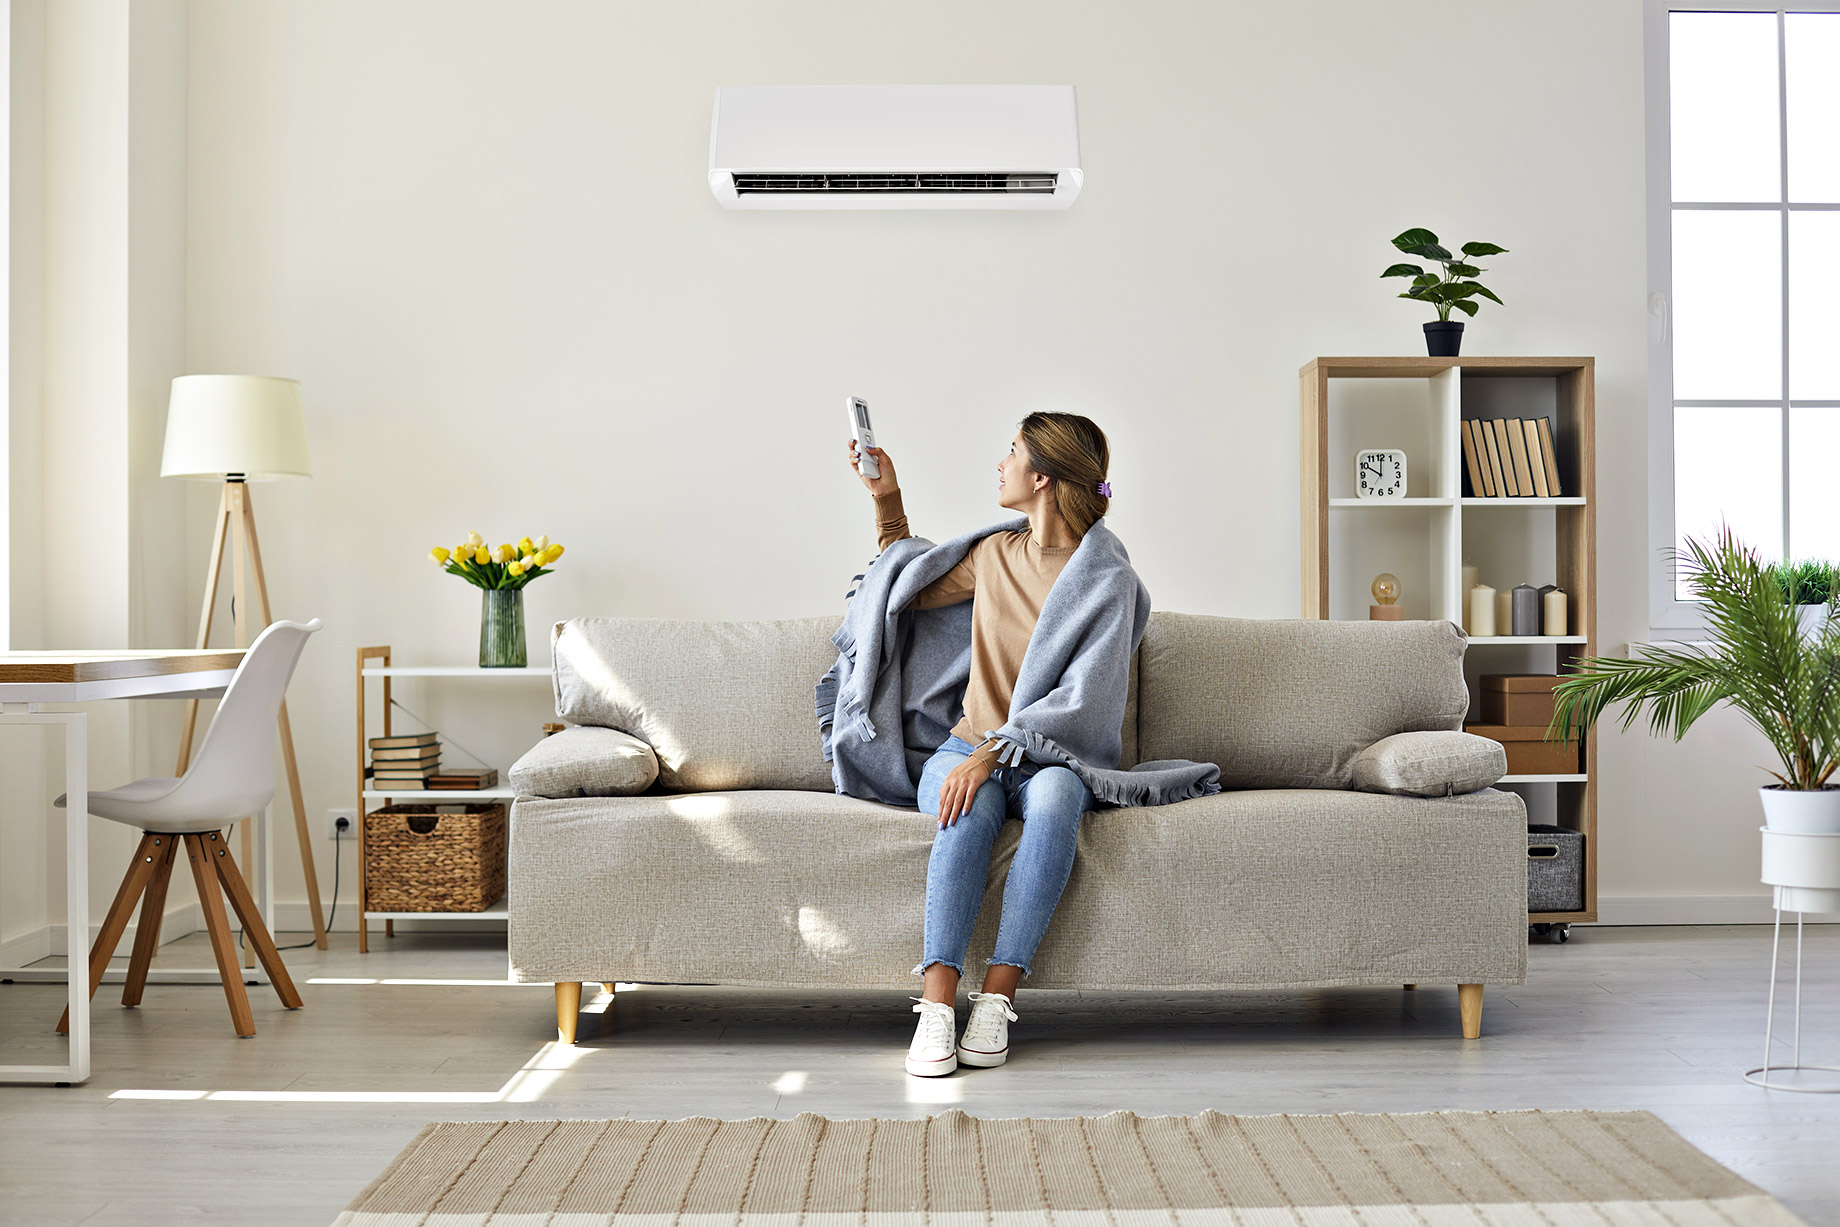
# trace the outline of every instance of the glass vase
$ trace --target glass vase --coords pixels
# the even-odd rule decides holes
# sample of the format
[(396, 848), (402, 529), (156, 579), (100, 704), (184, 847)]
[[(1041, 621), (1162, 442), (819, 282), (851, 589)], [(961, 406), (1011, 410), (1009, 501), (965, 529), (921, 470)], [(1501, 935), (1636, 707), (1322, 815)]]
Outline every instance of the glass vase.
[(523, 601), (521, 589), (486, 589), (482, 591), (482, 610), (479, 647), (479, 667), (484, 668), (507, 667), (526, 667), (527, 659)]

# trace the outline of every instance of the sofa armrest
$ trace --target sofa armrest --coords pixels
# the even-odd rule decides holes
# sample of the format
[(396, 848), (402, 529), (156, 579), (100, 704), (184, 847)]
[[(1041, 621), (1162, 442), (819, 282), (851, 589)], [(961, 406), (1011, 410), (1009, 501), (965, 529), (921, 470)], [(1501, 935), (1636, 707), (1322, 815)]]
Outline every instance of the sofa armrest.
[(624, 796), (642, 793), (659, 777), (659, 763), (649, 744), (621, 730), (595, 726), (573, 726), (544, 738), (509, 768), (510, 783), (519, 795), (553, 798)]
[(1475, 792), (1495, 784), (1507, 772), (1505, 750), (1499, 742), (1472, 734), (1455, 731), (1418, 731), (1396, 734), (1369, 745), (1356, 756), (1351, 767), (1353, 789), (1406, 796), (1435, 797)]

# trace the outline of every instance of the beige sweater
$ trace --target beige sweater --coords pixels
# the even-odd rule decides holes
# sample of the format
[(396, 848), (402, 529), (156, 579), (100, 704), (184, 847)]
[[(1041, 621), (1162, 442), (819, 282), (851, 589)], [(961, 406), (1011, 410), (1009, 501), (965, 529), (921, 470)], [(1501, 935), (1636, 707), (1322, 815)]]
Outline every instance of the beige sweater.
[[(977, 748), (976, 756), (988, 767), (996, 766), (996, 748), (983, 746), (985, 730), (996, 730), (1008, 722), (1009, 706), (1020, 667), (1048, 592), (1077, 547), (1045, 548), (1036, 543), (1030, 530), (993, 533), (979, 540), (957, 566), (922, 591), (910, 607), (927, 610), (975, 599), (972, 617), (972, 656), (962, 718), (952, 733)], [(899, 490), (874, 498), (879, 550), (911, 535)]]

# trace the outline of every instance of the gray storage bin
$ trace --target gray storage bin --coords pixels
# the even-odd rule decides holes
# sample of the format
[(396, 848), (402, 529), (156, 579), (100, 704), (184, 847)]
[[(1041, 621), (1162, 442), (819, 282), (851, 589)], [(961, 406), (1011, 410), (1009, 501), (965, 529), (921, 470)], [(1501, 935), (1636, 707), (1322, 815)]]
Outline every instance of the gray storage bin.
[(1528, 824), (1527, 908), (1531, 912), (1561, 912), (1581, 910), (1583, 905), (1583, 859), (1584, 837), (1581, 832), (1548, 824)]

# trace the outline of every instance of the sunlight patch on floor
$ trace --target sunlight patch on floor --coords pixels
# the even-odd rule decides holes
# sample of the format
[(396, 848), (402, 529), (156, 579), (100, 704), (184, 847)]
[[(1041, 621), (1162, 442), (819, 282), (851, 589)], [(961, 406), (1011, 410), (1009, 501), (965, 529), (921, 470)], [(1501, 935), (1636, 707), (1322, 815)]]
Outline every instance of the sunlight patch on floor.
[(420, 1103), (443, 1104), (525, 1103), (537, 1101), (569, 1070), (596, 1050), (552, 1041), (544, 1045), (496, 1092), (388, 1091), (182, 1090), (172, 1089), (124, 1088), (111, 1093), (109, 1099), (300, 1103)]

